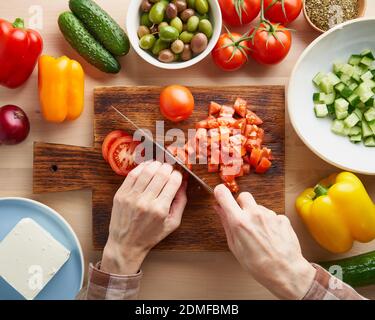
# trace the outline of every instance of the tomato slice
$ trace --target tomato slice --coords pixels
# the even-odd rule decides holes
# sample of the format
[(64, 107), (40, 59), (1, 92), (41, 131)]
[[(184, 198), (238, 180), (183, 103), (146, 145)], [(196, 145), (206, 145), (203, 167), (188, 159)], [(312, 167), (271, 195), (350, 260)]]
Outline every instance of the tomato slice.
[(111, 147), (115, 141), (119, 138), (124, 137), (128, 137), (130, 142), (132, 141), (132, 137), (127, 133), (124, 131), (120, 130), (116, 130), (111, 132), (106, 136), (102, 145), (102, 154), (104, 159), (108, 162), (108, 154)]
[(257, 148), (253, 148), (251, 152), (250, 158), (250, 162), (251, 166), (256, 168), (261, 160), (262, 152), (261, 150)]
[(218, 103), (214, 102), (210, 102), (209, 111), (209, 115), (213, 115), (218, 113), (220, 112), (222, 107)]
[(263, 124), (263, 122), (261, 118), (259, 117), (253, 112), (249, 110), (247, 110), (246, 116), (247, 122), (248, 124), (252, 124), (259, 125)]
[(130, 140), (128, 136), (124, 136), (126, 137), (121, 137), (115, 140), (110, 149), (108, 155), (108, 160), (111, 167), (116, 174), (120, 175), (125, 176), (133, 169), (138, 165), (135, 161), (135, 152), (134, 154), (135, 149), (141, 142)]
[(267, 172), (270, 168), (272, 164), (267, 158), (263, 157), (260, 162), (256, 168), (255, 172), (258, 173), (263, 173)]
[(240, 98), (237, 98), (234, 104), (234, 106), (235, 112), (243, 118), (247, 117), (246, 116), (247, 110), (247, 103), (244, 99)]

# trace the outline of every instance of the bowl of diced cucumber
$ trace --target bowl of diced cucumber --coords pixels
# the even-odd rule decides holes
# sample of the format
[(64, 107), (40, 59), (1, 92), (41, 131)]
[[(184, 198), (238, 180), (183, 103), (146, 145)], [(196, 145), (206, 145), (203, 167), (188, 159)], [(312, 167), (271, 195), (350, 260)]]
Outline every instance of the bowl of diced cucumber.
[(288, 93), (288, 111), (293, 126), (298, 135), (311, 150), (326, 161), (342, 169), (375, 176), (375, 28), (375, 18), (362, 18), (345, 23), (334, 28), (322, 35), (309, 45), (298, 60), (290, 78)]

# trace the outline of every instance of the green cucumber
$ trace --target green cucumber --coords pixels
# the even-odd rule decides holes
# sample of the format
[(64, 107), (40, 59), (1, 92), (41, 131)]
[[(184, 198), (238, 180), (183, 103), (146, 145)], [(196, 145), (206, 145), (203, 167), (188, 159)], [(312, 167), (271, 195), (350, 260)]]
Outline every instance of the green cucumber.
[(113, 18), (92, 0), (69, 0), (69, 6), (74, 15), (80, 19), (87, 29), (94, 37), (100, 43), (111, 53), (115, 56), (124, 56), (129, 52), (130, 46), (129, 39), (124, 31)]
[(71, 12), (64, 12), (59, 16), (58, 21), (59, 26), (62, 33), (65, 38), (69, 43), (83, 58), (103, 72), (112, 73), (117, 73), (120, 71), (121, 67), (119, 63), (112, 54), (99, 43), (95, 39), (87, 30), (80, 20)]
[[(351, 286), (356, 287), (366, 286), (368, 285), (375, 284), (375, 251), (364, 254), (343, 259), (338, 260), (319, 263), (325, 269), (334, 273), (338, 275), (342, 275), (342, 280)], [(339, 272), (338, 267), (342, 267)]]

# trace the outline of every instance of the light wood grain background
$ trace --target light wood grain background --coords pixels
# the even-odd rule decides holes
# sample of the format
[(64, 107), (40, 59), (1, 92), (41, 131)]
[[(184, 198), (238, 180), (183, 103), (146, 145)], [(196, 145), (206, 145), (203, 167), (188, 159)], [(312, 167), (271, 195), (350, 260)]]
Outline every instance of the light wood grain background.
[[(18, 17), (30, 18), (30, 7), (37, 5), (43, 9), (43, 27), (41, 31), (45, 44), (44, 53), (57, 56), (66, 55), (82, 62), (87, 74), (85, 110), (81, 118), (74, 122), (57, 125), (44, 122), (40, 116), (37, 88), (37, 71), (22, 88), (14, 90), (0, 88), (0, 105), (11, 104), (19, 105), (28, 113), (32, 127), (30, 137), (21, 145), (9, 147), (0, 146), (0, 197), (15, 196), (27, 197), (43, 202), (58, 211), (70, 223), (77, 234), (83, 247), (86, 262), (100, 260), (100, 253), (92, 251), (91, 240), (91, 191), (82, 191), (59, 194), (32, 195), (32, 146), (34, 141), (39, 141), (88, 146), (93, 144), (93, 88), (97, 86), (126, 85), (165, 85), (176, 83), (187, 85), (227, 85), (278, 84), (287, 85), (289, 76), (296, 61), (306, 46), (319, 35), (308, 26), (302, 15), (291, 26), (293, 30), (293, 46), (287, 59), (277, 66), (269, 67), (260, 66), (252, 62), (236, 73), (225, 73), (216, 68), (210, 58), (184, 71), (167, 71), (158, 69), (147, 64), (137, 56), (134, 51), (122, 59), (123, 68), (120, 74), (114, 76), (101, 73), (89, 66), (67, 45), (58, 29), (57, 18), (60, 12), (68, 9), (68, 0), (13, 0), (13, 2), (0, 1), (0, 17), (11, 20)], [(272, 299), (276, 298), (243, 271), (230, 253), (151, 252), (143, 266), (144, 276), (141, 293), (142, 299)], [(338, 170), (318, 158), (303, 145), (287, 119), (286, 124), (286, 210), (301, 242), (303, 253), (308, 259), (316, 261), (324, 259), (339, 258), (322, 249), (314, 242), (297, 216), (294, 207), (295, 197), (306, 187), (315, 184), (318, 179)], [(129, 0), (97, 0), (120, 24), (124, 25)], [(346, 256), (360, 253), (375, 249), (375, 242), (367, 244), (357, 244)], [(375, 198), (375, 177), (362, 177), (363, 181), (373, 198)], [(358, 291), (370, 298), (375, 298), (375, 285)], [(375, 2), (369, 0), (366, 16), (375, 16)], [(273, 272), (271, 265), (266, 272)]]

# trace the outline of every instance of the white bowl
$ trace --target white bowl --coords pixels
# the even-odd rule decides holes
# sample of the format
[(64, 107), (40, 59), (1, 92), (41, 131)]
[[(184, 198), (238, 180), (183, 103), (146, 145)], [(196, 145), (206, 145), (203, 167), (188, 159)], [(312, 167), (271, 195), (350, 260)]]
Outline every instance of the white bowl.
[(139, 39), (137, 33), (138, 28), (140, 24), (140, 18), (141, 12), (140, 7), (142, 0), (131, 0), (128, 9), (126, 24), (127, 33), (132, 46), (139, 56), (149, 63), (157, 67), (165, 69), (181, 69), (189, 67), (203, 60), (212, 51), (220, 36), (222, 28), (222, 18), (219, 4), (217, 0), (208, 0), (210, 5), (210, 12), (211, 22), (213, 25), (213, 34), (205, 51), (190, 60), (181, 62), (165, 63), (161, 62), (155, 57), (148, 52), (139, 47)]
[(348, 138), (339, 136), (331, 132), (332, 119), (319, 119), (314, 116), (312, 97), (315, 90), (312, 81), (313, 77), (320, 71), (326, 72), (330, 71), (334, 61), (347, 61), (351, 54), (360, 52), (365, 49), (372, 49), (375, 53), (375, 18), (362, 18), (339, 25), (325, 33), (310, 44), (300, 57), (295, 66), (290, 79), (288, 93), (288, 109), (292, 124), (296, 132), (306, 145), (316, 154), (324, 160), (342, 169), (364, 174), (375, 175), (375, 148), (365, 147), (363, 143), (355, 144), (351, 143)]

